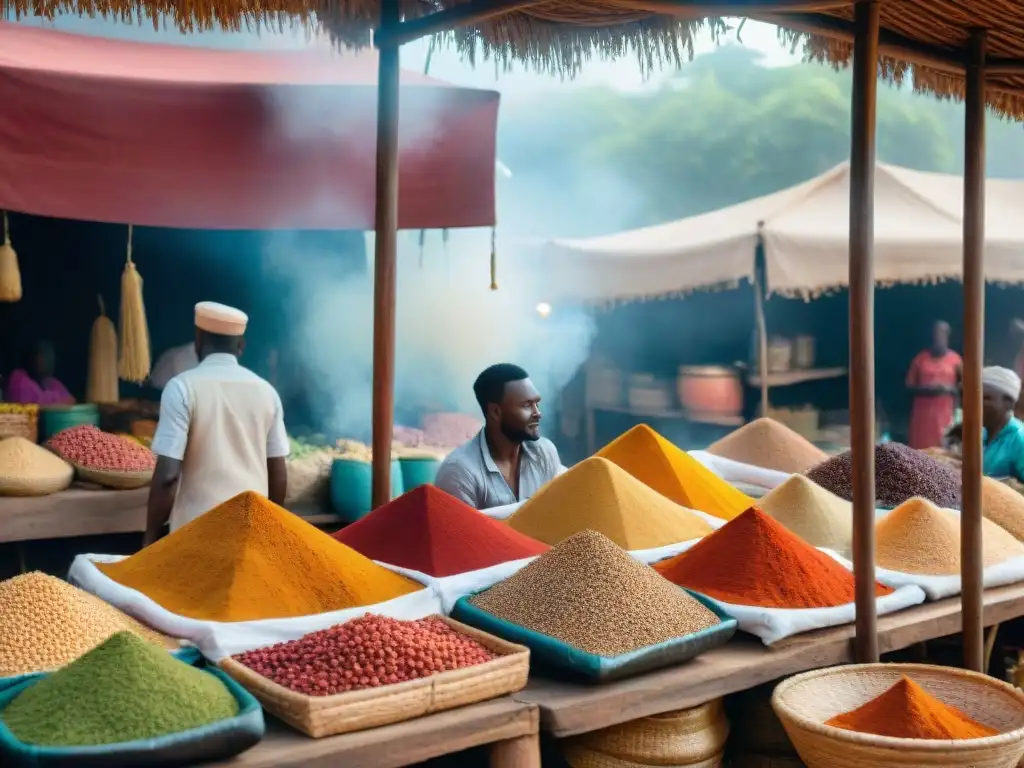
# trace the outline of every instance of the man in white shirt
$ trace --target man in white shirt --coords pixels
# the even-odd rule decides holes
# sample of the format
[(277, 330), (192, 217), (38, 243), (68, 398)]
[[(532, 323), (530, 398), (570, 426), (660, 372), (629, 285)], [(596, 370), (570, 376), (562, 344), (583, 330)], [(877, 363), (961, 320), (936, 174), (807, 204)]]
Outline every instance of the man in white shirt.
[(238, 360), (244, 349), (244, 335), (248, 320), (244, 312), (212, 302), (203, 302), (195, 306), (195, 349), (201, 364), (170, 379), (162, 394), (159, 423), (151, 448), (158, 458), (149, 496), (145, 547), (158, 539), (169, 520), (171, 532), (245, 490), (258, 492), (283, 505), (287, 488), (286, 458), (290, 450), (279, 396), (270, 384), (239, 364)]

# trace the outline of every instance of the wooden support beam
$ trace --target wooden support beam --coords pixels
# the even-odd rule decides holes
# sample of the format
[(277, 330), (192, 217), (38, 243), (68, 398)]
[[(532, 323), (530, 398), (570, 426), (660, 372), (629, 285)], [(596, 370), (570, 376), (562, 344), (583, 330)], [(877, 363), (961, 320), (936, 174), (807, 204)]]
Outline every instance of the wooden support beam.
[(879, 658), (875, 585), (875, 478), (874, 455), (875, 433), (874, 350), (874, 267), (873, 261), (875, 144), (879, 18), (879, 0), (862, 0), (855, 8), (850, 173), (849, 275), (850, 390), (853, 515), (853, 553), (856, 607), (855, 657), (859, 663), (877, 662)]
[[(397, 43), (380, 46), (379, 58), (376, 167), (375, 243), (373, 361), (372, 430), (372, 506), (376, 508), (391, 500), (391, 446), (393, 433), (395, 376), (398, 191), (399, 49)], [(381, 0), (381, 29), (391, 29), (400, 19), (399, 0)]]
[(984, 304), (985, 172), (986, 149), (985, 138), (985, 72), (986, 34), (984, 30), (973, 30), (970, 41), (970, 56), (967, 68), (965, 107), (965, 152), (963, 210), (963, 452), (962, 475), (961, 552), (964, 666), (972, 671), (984, 672), (983, 599), (982, 510), (982, 371), (984, 355)]
[(375, 34), (374, 38), (376, 46), (399, 45), (425, 37), (463, 27), (472, 26), (496, 17), (544, 3), (550, 0), (471, 0), (470, 2), (460, 3), (428, 15), (402, 21), (390, 27), (382, 24)]

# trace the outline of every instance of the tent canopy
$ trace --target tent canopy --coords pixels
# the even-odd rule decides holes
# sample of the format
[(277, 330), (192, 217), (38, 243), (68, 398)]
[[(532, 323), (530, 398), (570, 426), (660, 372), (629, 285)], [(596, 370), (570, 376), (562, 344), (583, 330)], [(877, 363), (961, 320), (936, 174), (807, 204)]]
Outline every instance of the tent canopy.
[[(371, 51), (337, 53), (327, 48), (298, 51), (231, 51), (122, 41), (0, 23), (0, 209), (55, 217), (156, 226), (216, 229), (372, 229), (374, 216), (377, 56)], [(413, 72), (401, 72), (399, 227), (411, 229), (493, 225), (496, 129), (499, 98), (497, 92), (458, 88)]]
[[(753, 279), (758, 238), (764, 239), (767, 291), (792, 296), (809, 296), (848, 285), (850, 164), (843, 163), (817, 177), (787, 189), (712, 212), (656, 226), (595, 238), (549, 241), (545, 248), (555, 296), (586, 301), (635, 299), (676, 294)], [(920, 283), (959, 278), (962, 272), (962, 215), (963, 183), (961, 177), (878, 164), (875, 180), (875, 273), (878, 284)], [(1024, 229), (1016, 224), (1024, 190), (1023, 181), (989, 180), (986, 187), (986, 279), (1003, 283), (1024, 283)]]

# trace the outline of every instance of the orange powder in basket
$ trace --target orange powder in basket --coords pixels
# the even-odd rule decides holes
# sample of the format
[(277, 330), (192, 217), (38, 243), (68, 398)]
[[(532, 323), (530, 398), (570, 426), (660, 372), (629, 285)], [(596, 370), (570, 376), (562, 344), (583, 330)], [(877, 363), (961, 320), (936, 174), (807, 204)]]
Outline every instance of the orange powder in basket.
[[(727, 603), (738, 605), (794, 609), (833, 607), (854, 602), (854, 575), (838, 562), (807, 543), (756, 507), (751, 508), (696, 544), (690, 549), (653, 567), (674, 583)], [(882, 596), (893, 592), (889, 587), (877, 585), (876, 594)]]
[(375, 604), (422, 589), (422, 585), (384, 568), (258, 494), (247, 491), (218, 506), (131, 557), (115, 563), (96, 564), (109, 578), (144, 594), (172, 613), (196, 619), (231, 622), (302, 616)]
[(692, 540), (710, 534), (712, 527), (706, 520), (670, 500), (606, 459), (592, 456), (551, 481), (508, 518), (507, 522), (515, 531), (552, 546), (573, 535), (588, 529), (602, 534), (625, 550), (643, 550)]
[(942, 740), (961, 740), (982, 738), (999, 734), (997, 730), (976, 721), (957, 709), (938, 700), (907, 676), (903, 676), (897, 683), (883, 693), (854, 710), (836, 716), (827, 721), (826, 725), (851, 731), (898, 738)]
[(703, 465), (646, 425), (637, 425), (600, 450), (596, 456), (608, 459), (647, 485), (678, 504), (726, 520), (731, 520), (756, 502), (752, 499), (727, 483)]

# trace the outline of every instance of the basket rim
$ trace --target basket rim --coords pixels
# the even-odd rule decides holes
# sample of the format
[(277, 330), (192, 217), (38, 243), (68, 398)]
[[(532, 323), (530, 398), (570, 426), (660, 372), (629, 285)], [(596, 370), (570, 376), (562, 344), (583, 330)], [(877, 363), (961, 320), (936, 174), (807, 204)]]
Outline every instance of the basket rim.
[(123, 470), (99, 469), (85, 466), (63, 459), (73, 467), (76, 472), (83, 473), (91, 473), (97, 475), (104, 475), (129, 479), (139, 479), (153, 475), (156, 468), (148, 470)]
[(1024, 724), (1008, 732), (976, 739), (956, 740), (941, 740), (902, 738), (863, 733), (839, 728), (796, 714), (783, 700), (788, 689), (799, 683), (816, 678), (885, 670), (910, 674), (919, 671), (965, 679), (977, 684), (1002, 691), (1015, 699), (1024, 711), (1024, 692), (1008, 683), (981, 673), (938, 665), (907, 663), (879, 663), (842, 665), (809, 671), (789, 678), (776, 686), (771, 699), (772, 708), (781, 719), (791, 721), (803, 729), (823, 737), (853, 745), (894, 748), (928, 752), (965, 752), (1002, 746), (1024, 740)]

